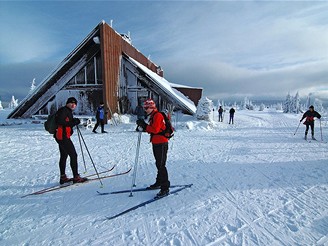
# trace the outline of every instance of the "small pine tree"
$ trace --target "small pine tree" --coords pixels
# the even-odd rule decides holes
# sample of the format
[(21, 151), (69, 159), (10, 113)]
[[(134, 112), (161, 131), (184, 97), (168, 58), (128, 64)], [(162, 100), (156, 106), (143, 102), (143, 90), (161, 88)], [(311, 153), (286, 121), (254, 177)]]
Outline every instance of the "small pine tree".
[(259, 109), (259, 111), (263, 111), (265, 108), (265, 106), (262, 102)]
[(11, 101), (9, 104), (9, 108), (12, 109), (16, 108), (18, 105), (18, 99), (15, 99), (15, 97), (13, 95)]
[(317, 99), (315, 99), (314, 106), (315, 110), (319, 112), (324, 112), (324, 108), (321, 100)]
[(212, 100), (211, 100), (206, 97), (204, 97), (199, 100), (196, 112), (196, 118), (199, 120), (205, 120), (210, 121), (211, 119), (210, 115), (212, 114), (213, 104)]
[(292, 101), (291, 98), (290, 93), (288, 93), (285, 100), (283, 107), (283, 112), (286, 113), (290, 113), (291, 111), (291, 105)]
[(30, 88), (30, 92), (31, 92), (36, 88), (35, 79), (35, 77), (32, 81), (31, 87)]
[(283, 108), (282, 103), (277, 103), (276, 106), (276, 110), (280, 111), (284, 109)]
[(311, 96), (310, 98), (311, 94), (312, 93), (308, 94), (306, 101), (305, 106), (307, 109), (310, 107), (311, 103)]
[(293, 100), (293, 113), (299, 113), (301, 112), (300, 107), (300, 100), (299, 93), (297, 92)]

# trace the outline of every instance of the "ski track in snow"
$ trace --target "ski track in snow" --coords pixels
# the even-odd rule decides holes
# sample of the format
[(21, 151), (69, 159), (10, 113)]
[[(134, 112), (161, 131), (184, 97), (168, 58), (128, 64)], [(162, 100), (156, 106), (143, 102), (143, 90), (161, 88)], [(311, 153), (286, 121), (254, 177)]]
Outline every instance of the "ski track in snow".
[[(153, 197), (157, 191), (135, 192), (131, 198), (126, 194), (98, 196), (95, 191), (113, 191), (131, 188), (133, 170), (127, 175), (103, 180), (105, 187), (100, 189), (100, 183), (96, 181), (36, 196), (19, 198), (23, 195), (54, 185), (58, 182), (58, 148), (51, 136), (45, 132), (40, 124), (25, 124), (0, 127), (2, 147), (0, 151), (1, 160), (0, 245), (184, 245), (328, 245), (328, 145), (320, 142), (307, 142), (302, 139), (304, 127), (300, 126), (298, 132), (294, 135), (300, 116), (283, 114), (275, 111), (258, 112), (254, 111), (237, 111), (234, 125), (225, 123), (212, 122), (182, 121), (178, 123), (174, 139), (170, 141), (167, 165), (171, 184), (185, 184), (194, 183), (192, 187), (145, 206), (108, 222), (104, 217), (114, 215), (128, 208)], [(134, 165), (136, 151), (137, 135), (134, 124), (123, 124), (117, 127), (107, 127), (109, 134), (94, 134), (88, 129), (81, 129), (83, 136), (99, 172), (116, 165), (112, 173), (122, 172)], [(137, 187), (144, 187), (154, 182), (156, 173), (148, 134), (142, 134), (137, 173)], [(80, 174), (85, 174), (80, 145), (75, 131), (73, 141), (78, 152)], [(83, 151), (87, 167), (87, 174), (95, 172), (86, 151)], [(324, 140), (328, 138), (327, 125), (323, 125)], [(320, 127), (316, 123), (316, 135), (319, 136)], [(70, 170), (68, 162), (67, 169), (70, 175)]]

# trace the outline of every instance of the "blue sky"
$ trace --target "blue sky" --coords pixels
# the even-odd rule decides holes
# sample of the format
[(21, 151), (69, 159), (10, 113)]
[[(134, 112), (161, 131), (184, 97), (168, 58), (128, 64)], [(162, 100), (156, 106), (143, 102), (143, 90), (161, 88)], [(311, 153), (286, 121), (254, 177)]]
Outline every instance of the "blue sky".
[(242, 99), (247, 96), (251, 99), (284, 99), (288, 92), (294, 94), (298, 91), (302, 97), (312, 93), (313, 97), (324, 100), (328, 98), (328, 2), (323, 1), (152, 1), (0, 1), (0, 100), (8, 102), (12, 94), (21, 101), (28, 92), (33, 78), (39, 83), (70, 53), (100, 21), (105, 20), (108, 24), (113, 19), (113, 28), (120, 33), (130, 32), (133, 45), (145, 55), (164, 69), (165, 78), (171, 82), (205, 88), (203, 93), (214, 101)]

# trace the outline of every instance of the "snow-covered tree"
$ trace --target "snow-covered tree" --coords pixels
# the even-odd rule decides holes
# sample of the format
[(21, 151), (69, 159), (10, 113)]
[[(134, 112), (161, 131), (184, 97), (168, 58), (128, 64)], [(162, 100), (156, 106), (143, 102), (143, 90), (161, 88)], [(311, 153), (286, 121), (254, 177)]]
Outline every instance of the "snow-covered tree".
[(308, 109), (311, 105), (311, 96), (310, 98), (311, 94), (312, 93), (308, 94), (305, 105), (306, 109)]
[(9, 104), (9, 108), (12, 109), (16, 108), (18, 105), (18, 99), (15, 99), (15, 97), (13, 95), (11, 101)]
[(283, 112), (286, 113), (290, 113), (291, 111), (292, 97), (291, 99), (290, 93), (288, 93), (285, 100), (283, 107)]
[(277, 103), (276, 106), (276, 110), (280, 111), (284, 109), (283, 108), (282, 103)]
[(313, 105), (316, 111), (319, 112), (324, 112), (324, 108), (321, 100), (317, 99), (315, 99), (314, 105)]
[(300, 97), (298, 92), (297, 92), (293, 100), (293, 110), (292, 108), (293, 113), (297, 113), (297, 114), (301, 112), (300, 105), (301, 107), (300, 102)]
[(259, 111), (263, 111), (265, 108), (265, 106), (262, 102), (259, 108)]
[(253, 110), (254, 108), (252, 101), (247, 98), (249, 97), (245, 97), (244, 99), (243, 106), (242, 105), (243, 109)]
[(0, 110), (3, 110), (2, 102), (0, 100)]
[(205, 120), (210, 121), (211, 119), (210, 115), (211, 117), (213, 107), (213, 103), (212, 100), (211, 100), (206, 97), (204, 97), (199, 100), (196, 112), (196, 118), (199, 120)]
[(289, 92), (288, 95), (287, 93), (286, 99), (284, 103), (283, 110), (284, 113), (299, 113), (303, 111), (301, 110), (300, 97), (298, 91), (295, 96), (296, 97), (292, 97)]
[(30, 93), (31, 92), (36, 88), (35, 79), (35, 77), (32, 81), (30, 89)]

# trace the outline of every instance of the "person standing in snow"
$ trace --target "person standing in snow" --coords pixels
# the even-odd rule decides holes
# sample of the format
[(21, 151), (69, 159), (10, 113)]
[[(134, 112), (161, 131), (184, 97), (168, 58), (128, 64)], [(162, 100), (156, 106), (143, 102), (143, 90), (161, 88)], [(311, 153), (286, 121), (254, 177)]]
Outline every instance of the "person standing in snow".
[[(73, 143), (70, 138), (73, 133), (73, 127), (80, 124), (80, 120), (77, 118), (73, 118), (73, 115), (72, 111), (76, 108), (77, 101), (73, 96), (67, 99), (66, 105), (58, 110), (56, 114), (56, 120), (57, 128), (54, 137), (59, 146), (60, 156), (59, 164), (60, 172), (60, 184), (64, 184), (64, 183), (72, 181), (75, 183), (80, 183), (85, 182), (88, 178), (81, 178), (78, 172), (77, 154)], [(73, 179), (68, 178), (66, 174), (66, 163), (68, 155), (70, 158), (70, 164), (73, 175)]]
[(92, 132), (95, 133), (97, 133), (96, 129), (97, 129), (100, 124), (101, 126), (101, 133), (107, 133), (104, 129), (105, 117), (106, 113), (104, 107), (104, 103), (102, 102), (100, 102), (100, 106), (97, 108), (96, 117), (97, 122), (96, 123), (94, 127)]
[(229, 115), (230, 115), (229, 120), (229, 124), (232, 123), (230, 124), (234, 124), (234, 117), (235, 109), (233, 108), (232, 107), (229, 111)]
[(168, 195), (169, 193), (170, 182), (168, 178), (168, 174), (166, 166), (167, 155), (168, 149), (168, 140), (161, 132), (166, 128), (164, 118), (162, 114), (157, 110), (155, 103), (151, 98), (145, 101), (143, 106), (146, 113), (149, 118), (149, 125), (142, 119), (137, 119), (137, 125), (145, 132), (150, 133), (150, 140), (152, 144), (153, 154), (156, 162), (157, 172), (156, 182), (148, 187), (147, 189), (160, 189), (159, 194), (158, 192), (157, 197), (162, 197)]
[(314, 135), (314, 117), (318, 118), (319, 120), (321, 117), (321, 116), (318, 112), (314, 111), (314, 106), (311, 105), (309, 108), (309, 110), (304, 113), (303, 116), (300, 121), (301, 122), (306, 118), (305, 122), (302, 124), (306, 125), (305, 136), (305, 140), (307, 140), (307, 135), (309, 128), (310, 127), (311, 127), (311, 131), (312, 139), (315, 140)]
[(223, 115), (222, 117), (223, 113), (223, 109), (222, 106), (219, 106), (218, 113), (218, 121), (221, 122), (223, 121)]

